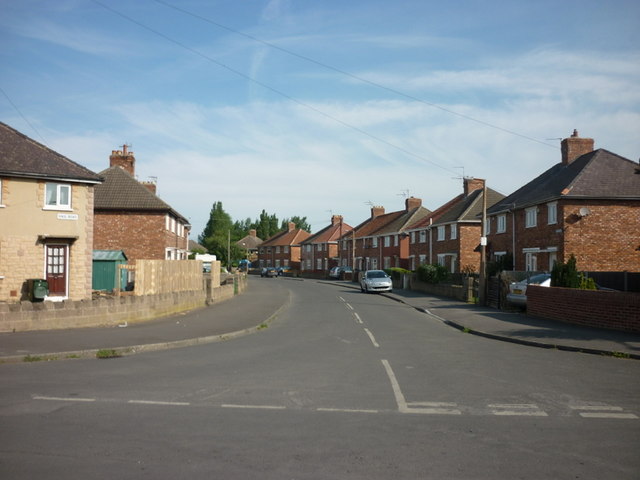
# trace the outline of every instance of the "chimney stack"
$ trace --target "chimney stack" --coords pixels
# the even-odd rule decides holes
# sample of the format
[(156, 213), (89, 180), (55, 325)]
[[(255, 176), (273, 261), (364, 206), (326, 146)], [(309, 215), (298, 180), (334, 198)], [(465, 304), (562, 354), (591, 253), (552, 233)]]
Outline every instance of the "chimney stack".
[(371, 217), (372, 219), (385, 214), (385, 208), (382, 206), (373, 206), (371, 209)]
[(574, 129), (573, 134), (568, 138), (563, 139), (561, 143), (562, 165), (568, 165), (573, 162), (577, 158), (594, 150), (594, 140), (590, 138), (580, 138), (576, 129)]
[(296, 228), (296, 227), (295, 223), (291, 222), (289, 222), (288, 225), (288, 231), (291, 232), (295, 230)]
[(407, 212), (414, 209), (421, 207), (422, 203), (422, 200), (418, 198), (412, 197), (408, 197), (405, 201), (405, 209)]
[(157, 190), (157, 182), (155, 181), (142, 181), (141, 184), (154, 194), (156, 194)]
[(249, 232), (249, 236), (253, 237), (257, 237), (257, 230), (255, 229), (250, 229)]
[(462, 180), (464, 180), (464, 196), (466, 197), (471, 193), (477, 190), (483, 189), (485, 185), (485, 179), (478, 179), (471, 177), (466, 177)]
[(135, 177), (135, 158), (133, 152), (128, 152), (128, 146), (123, 144), (123, 150), (113, 150), (111, 156), (109, 157), (110, 161), (110, 167), (117, 166), (125, 170), (131, 175)]
[(333, 215), (331, 219), (331, 225), (336, 225), (342, 223), (343, 217), (340, 215)]

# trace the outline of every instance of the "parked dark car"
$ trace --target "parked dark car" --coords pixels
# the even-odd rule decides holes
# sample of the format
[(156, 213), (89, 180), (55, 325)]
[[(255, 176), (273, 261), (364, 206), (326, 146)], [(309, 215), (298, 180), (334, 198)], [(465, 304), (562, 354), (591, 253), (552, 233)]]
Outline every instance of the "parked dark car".
[(285, 274), (291, 273), (291, 269), (290, 266), (279, 266), (281, 267), (277, 267), (276, 270), (278, 275), (281, 276)]
[(278, 275), (276, 268), (272, 267), (266, 267), (262, 269), (261, 273), (261, 277), (277, 277)]
[(352, 273), (353, 271), (351, 267), (349, 266), (338, 266), (332, 268), (329, 273), (329, 278), (339, 279), (343, 278), (344, 274), (347, 273)]

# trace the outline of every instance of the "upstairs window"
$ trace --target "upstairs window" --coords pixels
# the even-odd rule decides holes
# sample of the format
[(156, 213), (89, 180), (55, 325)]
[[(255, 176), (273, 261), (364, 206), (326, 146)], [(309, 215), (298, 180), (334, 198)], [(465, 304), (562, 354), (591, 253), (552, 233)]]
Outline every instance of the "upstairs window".
[(507, 215), (503, 214), (497, 216), (497, 228), (496, 233), (505, 233), (506, 231), (506, 216)]
[(450, 239), (454, 240), (457, 239), (457, 224), (452, 224), (450, 227)]
[(557, 222), (557, 202), (555, 202), (547, 204), (547, 208), (548, 224), (556, 224)]
[(372, 240), (372, 247), (375, 248), (378, 246), (378, 239), (377, 237), (373, 237)]
[(536, 227), (537, 225), (537, 207), (532, 207), (525, 210), (525, 227), (528, 228)]
[(71, 185), (55, 183), (46, 183), (45, 190), (45, 208), (50, 209), (62, 209), (71, 210)]
[(390, 247), (391, 243), (391, 237), (389, 236), (385, 236), (384, 239), (384, 247)]
[(437, 240), (440, 241), (444, 241), (445, 239), (445, 226), (438, 226), (437, 229)]
[(427, 231), (426, 230), (423, 230), (419, 231), (419, 242), (422, 243), (426, 243), (427, 233)]
[(410, 235), (410, 243), (413, 244), (415, 243), (415, 232), (411, 232)]

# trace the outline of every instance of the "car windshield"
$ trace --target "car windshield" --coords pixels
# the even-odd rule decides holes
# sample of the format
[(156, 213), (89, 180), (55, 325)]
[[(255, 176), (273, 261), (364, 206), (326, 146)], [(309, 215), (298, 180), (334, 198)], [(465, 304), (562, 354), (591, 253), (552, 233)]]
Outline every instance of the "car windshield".
[(385, 272), (381, 271), (369, 271), (371, 272), (367, 272), (367, 278), (385, 278), (386, 276)]
[(548, 274), (540, 274), (532, 276), (528, 279), (527, 283), (532, 284), (540, 284), (547, 280), (551, 276)]

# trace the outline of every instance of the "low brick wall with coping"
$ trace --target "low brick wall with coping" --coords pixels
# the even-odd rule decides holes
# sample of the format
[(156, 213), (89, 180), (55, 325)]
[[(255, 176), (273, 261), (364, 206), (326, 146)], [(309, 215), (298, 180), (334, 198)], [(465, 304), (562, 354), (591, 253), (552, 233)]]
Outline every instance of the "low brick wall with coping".
[(530, 315), (584, 326), (630, 332), (640, 333), (640, 294), (636, 293), (596, 290), (584, 290), (554, 287), (544, 287), (529, 285), (527, 289), (527, 311)]
[(224, 285), (212, 287), (210, 282), (204, 282), (203, 290), (139, 296), (129, 295), (103, 297), (91, 300), (52, 302), (47, 301), (34, 303), (27, 301), (0, 304), (0, 332), (13, 332), (37, 330), (48, 330), (105, 326), (116, 326), (125, 322), (133, 323), (151, 320), (178, 313), (197, 309), (229, 299), (245, 290), (246, 286), (246, 276), (237, 276), (234, 280)]

